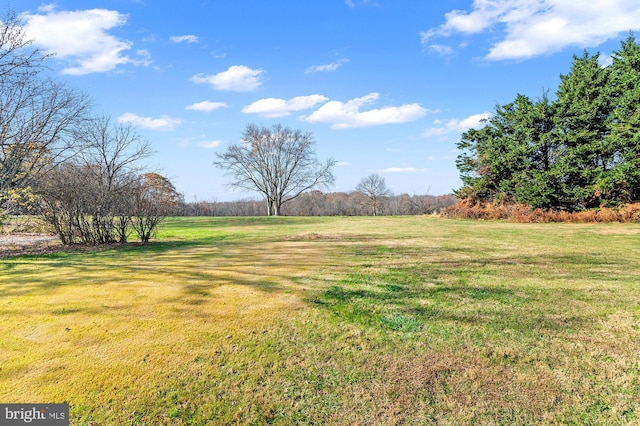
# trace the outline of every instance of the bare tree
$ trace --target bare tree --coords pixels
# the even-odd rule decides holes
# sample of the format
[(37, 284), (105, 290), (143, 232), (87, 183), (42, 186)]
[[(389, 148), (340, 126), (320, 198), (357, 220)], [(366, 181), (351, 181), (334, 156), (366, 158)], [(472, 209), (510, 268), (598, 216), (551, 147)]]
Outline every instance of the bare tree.
[(31, 46), (33, 42), (26, 38), (23, 24), (14, 13), (7, 13), (0, 21), (0, 192), (27, 186), (67, 155), (72, 153), (75, 140), (73, 136), (77, 126), (82, 124), (90, 107), (90, 102), (86, 96), (75, 91), (58, 82), (43, 76), (46, 69), (44, 63), (48, 55), (38, 49)]
[(264, 196), (267, 206), (267, 215), (281, 215), (281, 205), (293, 199), (309, 189), (328, 187), (335, 180), (331, 170), (337, 161), (329, 159), (323, 164), (317, 160), (313, 146), (315, 142), (311, 134), (281, 126), (277, 124), (270, 129), (249, 124), (242, 137), (242, 142), (230, 145), (224, 153), (218, 155), (214, 165), (227, 171), (233, 178), (231, 186), (259, 192)]
[(81, 143), (81, 151), (72, 158), (58, 164), (47, 174), (47, 178), (37, 182), (36, 190), (42, 201), (42, 213), (46, 220), (55, 228), (63, 243), (68, 244), (78, 243), (95, 244), (126, 242), (127, 230), (132, 216), (131, 207), (131, 200), (136, 196), (140, 173), (142, 169), (141, 160), (152, 154), (149, 143), (141, 138), (130, 125), (111, 124), (109, 118), (101, 117), (86, 123), (84, 130), (75, 135)]
[(90, 166), (89, 170), (93, 171), (93, 175), (88, 179), (96, 188), (92, 203), (86, 206), (86, 210), (93, 218), (94, 228), (100, 243), (108, 243), (116, 241), (125, 242), (127, 237), (126, 228), (130, 221), (130, 200), (135, 197), (138, 177), (146, 165), (139, 163), (153, 153), (148, 141), (144, 140), (130, 124), (112, 124), (109, 117), (104, 116), (93, 119), (77, 136), (82, 148), (77, 157), (82, 164)]
[(391, 192), (387, 186), (384, 178), (377, 174), (371, 174), (360, 181), (356, 188), (356, 190), (366, 196), (368, 204), (369, 204), (373, 215), (377, 216), (381, 209), (383, 203), (386, 198), (391, 195)]
[(85, 126), (76, 133), (76, 138), (80, 142), (81, 148), (77, 155), (77, 160), (85, 164), (97, 165), (95, 180), (100, 181), (102, 186), (108, 191), (117, 190), (126, 186), (126, 182), (119, 181), (127, 175), (139, 175), (147, 166), (139, 162), (152, 155), (153, 151), (149, 142), (143, 138), (131, 124), (112, 124), (109, 116), (102, 116), (87, 122)]

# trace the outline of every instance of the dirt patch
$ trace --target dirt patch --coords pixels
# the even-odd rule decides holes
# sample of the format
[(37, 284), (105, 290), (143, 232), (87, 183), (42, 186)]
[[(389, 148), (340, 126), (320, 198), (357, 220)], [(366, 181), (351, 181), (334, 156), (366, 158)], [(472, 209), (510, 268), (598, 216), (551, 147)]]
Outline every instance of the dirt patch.
[(118, 243), (97, 245), (83, 244), (63, 245), (57, 236), (48, 234), (30, 233), (12, 233), (10, 234), (0, 234), (0, 259), (24, 255), (33, 255), (63, 252), (67, 253), (88, 252), (93, 252), (107, 250), (113, 248), (131, 246), (138, 246), (141, 244), (136, 242), (126, 243)]
[(58, 237), (46, 234), (31, 234), (23, 233), (21, 234), (0, 234), (0, 258), (4, 258), (9, 257), (28, 254), (35, 254), (48, 253), (58, 251), (63, 247)]
[(310, 232), (308, 233), (298, 234), (286, 236), (283, 240), (288, 241), (331, 241), (354, 242), (372, 241), (372, 235), (358, 234), (354, 234), (345, 232), (331, 233), (324, 233)]
[(329, 240), (334, 241), (341, 240), (342, 236), (338, 234), (321, 234), (312, 232), (310, 233), (300, 234), (287, 237), (285, 240), (290, 241), (298, 241), (319, 240)]

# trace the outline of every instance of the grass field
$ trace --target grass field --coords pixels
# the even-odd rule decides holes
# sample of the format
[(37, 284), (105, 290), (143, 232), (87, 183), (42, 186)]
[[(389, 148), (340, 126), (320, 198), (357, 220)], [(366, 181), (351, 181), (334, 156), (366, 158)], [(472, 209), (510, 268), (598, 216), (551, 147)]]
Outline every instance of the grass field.
[(521, 224), (497, 222), (470, 222), (420, 217), (338, 218), (275, 218), (175, 218), (165, 222), (156, 241), (145, 247), (122, 247), (86, 253), (68, 253), (0, 259), (0, 402), (70, 402), (72, 424), (96, 425), (313, 424), (603, 424), (640, 424), (640, 224)]

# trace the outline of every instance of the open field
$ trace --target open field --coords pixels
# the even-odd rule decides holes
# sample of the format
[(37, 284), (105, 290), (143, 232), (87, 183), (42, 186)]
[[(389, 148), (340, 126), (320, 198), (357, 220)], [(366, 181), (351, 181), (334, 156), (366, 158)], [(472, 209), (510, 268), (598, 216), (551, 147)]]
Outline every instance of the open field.
[(164, 223), (157, 240), (148, 246), (0, 259), (0, 402), (70, 402), (72, 424), (112, 425), (131, 424), (509, 424), (640, 424), (640, 224), (533, 224), (470, 222), (420, 217), (336, 218), (264, 217), (260, 218), (174, 218)]

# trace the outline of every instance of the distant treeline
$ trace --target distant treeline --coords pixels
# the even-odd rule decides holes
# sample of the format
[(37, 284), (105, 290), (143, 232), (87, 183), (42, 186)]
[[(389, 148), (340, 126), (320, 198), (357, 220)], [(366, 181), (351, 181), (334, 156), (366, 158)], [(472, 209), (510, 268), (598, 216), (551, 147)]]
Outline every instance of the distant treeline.
[[(359, 192), (335, 192), (325, 193), (318, 191), (313, 191), (302, 194), (282, 206), (282, 214), (292, 216), (366, 216), (373, 215), (370, 200), (363, 194)], [(175, 213), (180, 216), (267, 216), (267, 207), (265, 201), (259, 200), (246, 199), (235, 201), (196, 201), (183, 203)], [(429, 195), (414, 195), (403, 194), (385, 197), (377, 214), (382, 215), (416, 215), (429, 214), (440, 210), (452, 205), (458, 200), (451, 194), (437, 196)]]

